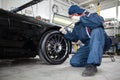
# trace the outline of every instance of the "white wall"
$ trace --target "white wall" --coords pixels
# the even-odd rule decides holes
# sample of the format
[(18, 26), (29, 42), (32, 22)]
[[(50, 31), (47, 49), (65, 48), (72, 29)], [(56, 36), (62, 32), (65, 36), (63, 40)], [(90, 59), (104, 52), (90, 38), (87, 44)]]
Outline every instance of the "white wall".
[(70, 6), (71, 5), (60, 0), (58, 1), (59, 0), (55, 0), (53, 5), (57, 5), (58, 7), (58, 14), (65, 15), (67, 16), (68, 14), (68, 9)]
[[(33, 6), (33, 8), (31, 7), (29, 7), (25, 9), (18, 13), (26, 14), (27, 13), (25, 12), (30, 13), (26, 15), (29, 15), (34, 16), (34, 17), (38, 15), (39, 15), (43, 18), (52, 20), (50, 19), (52, 19), (53, 11), (52, 13), (52, 8), (54, 4), (58, 6), (58, 14), (67, 15), (68, 15), (68, 9), (70, 5), (70, 4), (64, 2), (60, 0), (43, 0), (43, 1)], [(32, 0), (2, 0), (2, 8), (6, 10), (11, 10), (24, 4)], [(31, 12), (33, 14), (30, 14)]]
[[(29, 11), (30, 12), (32, 11), (32, 14), (30, 14), (36, 16), (36, 15), (40, 15), (41, 17), (46, 18), (48, 19), (49, 18), (49, 0), (45, 0), (37, 4), (38, 4), (33, 6), (33, 9), (32, 9), (32, 7), (28, 7), (28, 8), (26, 8), (25, 10), (22, 11), (23, 14), (25, 14), (25, 11)], [(3, 4), (2, 7), (3, 9), (5, 9), (5, 10), (11, 10), (15, 8), (20, 6), (32, 0), (3, 0), (3, 3), (2, 3)], [(36, 10), (37, 8), (38, 10)], [(33, 11), (32, 10), (33, 10)]]
[(116, 8), (114, 7), (107, 9), (101, 11), (100, 14), (102, 16), (105, 18), (116, 18)]
[(120, 5), (118, 8), (118, 19), (120, 22)]
[(0, 0), (0, 9), (2, 6), (2, 0)]
[[(46, 1), (43, 1), (37, 4), (24, 9), (23, 11), (22, 9), (22, 14), (24, 14), (35, 17), (37, 16), (41, 16), (42, 18), (49, 19), (49, 14), (50, 10), (49, 5), (50, 7), (49, 0), (44, 0)], [(27, 14), (30, 13), (32, 14)]]
[(2, 0), (2, 8), (6, 10), (10, 10), (17, 7), (22, 5), (32, 0)]
[[(45, 0), (41, 2), (35, 5), (34, 4), (34, 9), (35, 15), (39, 15), (43, 18), (49, 19), (50, 13), (49, 15), (50, 11), (50, 7), (49, 0)], [(36, 8), (36, 9), (35, 10), (35, 8)]]

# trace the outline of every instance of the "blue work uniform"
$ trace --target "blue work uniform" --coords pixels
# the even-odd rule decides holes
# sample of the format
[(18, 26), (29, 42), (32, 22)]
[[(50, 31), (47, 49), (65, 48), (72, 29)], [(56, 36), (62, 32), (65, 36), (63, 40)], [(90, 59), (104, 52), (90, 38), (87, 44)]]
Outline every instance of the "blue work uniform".
[[(84, 16), (81, 17), (79, 22), (76, 23), (74, 28), (72, 32), (70, 32), (68, 31), (66, 35), (64, 36), (68, 39), (74, 42), (77, 42), (79, 40), (85, 45), (81, 47), (80, 47), (77, 52), (78, 53), (75, 53), (72, 57), (70, 61), (70, 64), (75, 67), (81, 67), (86, 65), (87, 64), (93, 64), (97, 66), (99, 66), (100, 65), (102, 60), (102, 56), (104, 51), (109, 49), (111, 45), (111, 41), (110, 39), (105, 32), (103, 26), (104, 19), (96, 13), (92, 13), (92, 14)], [(87, 29), (90, 29), (91, 30), (90, 33)], [(88, 35), (88, 31), (89, 33)], [(107, 42), (109, 43), (106, 43)]]

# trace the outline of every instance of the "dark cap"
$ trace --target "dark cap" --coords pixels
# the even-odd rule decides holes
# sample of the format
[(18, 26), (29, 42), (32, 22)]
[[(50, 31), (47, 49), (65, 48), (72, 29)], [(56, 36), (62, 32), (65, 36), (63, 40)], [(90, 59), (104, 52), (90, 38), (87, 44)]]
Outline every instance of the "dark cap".
[(86, 10), (81, 8), (77, 5), (73, 5), (69, 8), (68, 13), (70, 15), (71, 15), (75, 13), (80, 14), (81, 14)]

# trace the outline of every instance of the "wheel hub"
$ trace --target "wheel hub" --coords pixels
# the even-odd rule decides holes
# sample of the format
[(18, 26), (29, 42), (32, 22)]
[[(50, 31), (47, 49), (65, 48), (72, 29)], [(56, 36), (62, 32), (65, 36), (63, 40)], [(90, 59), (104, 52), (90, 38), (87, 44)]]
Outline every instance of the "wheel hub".
[(61, 51), (62, 49), (62, 45), (59, 43), (55, 43), (54, 48), (55, 52), (57, 52), (57, 53)]

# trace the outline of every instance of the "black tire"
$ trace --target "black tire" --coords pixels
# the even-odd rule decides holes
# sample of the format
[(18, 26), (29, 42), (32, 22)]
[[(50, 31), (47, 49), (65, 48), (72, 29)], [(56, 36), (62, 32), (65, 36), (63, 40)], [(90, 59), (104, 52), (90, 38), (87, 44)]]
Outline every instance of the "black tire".
[(47, 31), (42, 37), (39, 45), (39, 55), (44, 62), (48, 64), (54, 64), (54, 65), (63, 63), (68, 57), (68, 55), (70, 52), (71, 51), (70, 46), (70, 42), (66, 39), (65, 38), (59, 31), (53, 30), (49, 30), (51, 31)]

